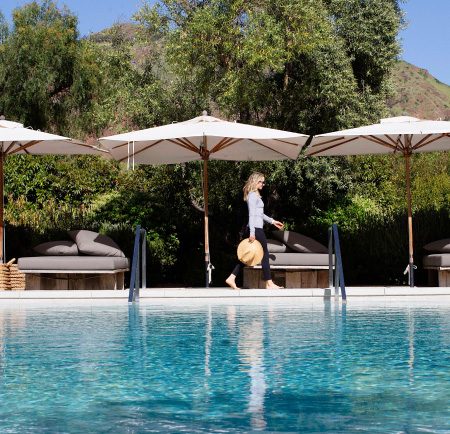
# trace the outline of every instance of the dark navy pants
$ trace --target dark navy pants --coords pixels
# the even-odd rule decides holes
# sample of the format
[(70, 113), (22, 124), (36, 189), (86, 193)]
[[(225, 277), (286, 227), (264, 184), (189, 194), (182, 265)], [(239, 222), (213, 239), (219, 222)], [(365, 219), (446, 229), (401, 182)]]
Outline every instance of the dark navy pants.
[[(269, 256), (267, 246), (267, 242), (266, 237), (263, 231), (263, 229), (259, 228), (255, 228), (255, 238), (261, 243), (264, 253), (263, 259), (262, 259), (261, 263), (264, 275), (265, 280), (271, 280), (271, 277), (269, 261)], [(246, 265), (239, 261), (236, 265), (232, 273), (237, 277)], [(244, 235), (244, 239), (249, 238), (250, 232), (249, 227), (247, 227)]]

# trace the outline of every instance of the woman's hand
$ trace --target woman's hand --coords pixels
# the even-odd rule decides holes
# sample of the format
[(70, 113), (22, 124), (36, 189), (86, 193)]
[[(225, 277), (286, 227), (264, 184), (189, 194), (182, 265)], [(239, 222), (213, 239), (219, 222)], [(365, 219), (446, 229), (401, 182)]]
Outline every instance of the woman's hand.
[(277, 227), (278, 229), (282, 229), (284, 226), (284, 224), (282, 222), (276, 221), (274, 219), (273, 224), (273, 225)]
[(249, 242), (252, 243), (255, 239), (255, 235), (253, 234), (252, 233), (249, 237)]

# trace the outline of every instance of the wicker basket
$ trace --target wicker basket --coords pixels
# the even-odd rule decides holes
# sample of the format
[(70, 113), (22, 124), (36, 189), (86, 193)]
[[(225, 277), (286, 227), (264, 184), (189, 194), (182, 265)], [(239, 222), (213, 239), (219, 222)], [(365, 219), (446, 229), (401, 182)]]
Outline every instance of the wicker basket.
[(13, 264), (15, 260), (15, 258), (5, 264), (0, 264), (0, 290), (25, 290), (25, 274), (19, 272), (17, 264)]
[(9, 265), (7, 264), (0, 264), (0, 290), (11, 290), (9, 267)]
[(9, 267), (9, 273), (11, 290), (25, 290), (25, 274), (19, 272), (17, 264), (10, 264)]

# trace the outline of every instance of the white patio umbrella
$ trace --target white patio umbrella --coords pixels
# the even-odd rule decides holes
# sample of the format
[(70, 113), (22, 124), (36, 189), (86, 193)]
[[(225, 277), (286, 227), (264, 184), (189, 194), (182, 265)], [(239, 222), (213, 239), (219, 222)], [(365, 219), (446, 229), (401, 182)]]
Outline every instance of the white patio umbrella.
[(296, 159), (308, 136), (300, 134), (226, 121), (209, 116), (203, 111), (203, 115), (186, 121), (112, 136), (99, 139), (103, 146), (108, 149), (116, 160), (142, 164), (169, 164), (204, 160), (205, 244), (206, 285), (208, 288), (211, 278), (211, 269), (209, 247), (208, 213), (207, 172), (207, 160), (220, 160), (243, 161), (247, 160), (260, 161)]
[(24, 127), (23, 124), (11, 121), (8, 121), (2, 118), (4, 117), (0, 116), (0, 127), (5, 128), (22, 128)]
[(381, 120), (379, 124), (372, 125), (318, 135), (313, 138), (305, 154), (307, 156), (324, 156), (359, 155), (400, 153), (404, 155), (405, 160), (407, 187), (408, 219), (409, 254), (409, 262), (408, 269), (410, 286), (414, 286), (414, 273), (412, 219), (410, 177), (410, 165), (409, 160), (412, 153), (450, 150), (450, 122), (440, 121), (421, 120), (413, 117), (401, 116)]
[(107, 155), (108, 151), (103, 150), (97, 147), (66, 137), (47, 133), (26, 128), (21, 124), (0, 119), (0, 251), (1, 257), (0, 261), (4, 263), (4, 228), (3, 213), (4, 209), (3, 200), (3, 164), (6, 157), (12, 155), (18, 154), (39, 155), (82, 155), (86, 154), (93, 155)]

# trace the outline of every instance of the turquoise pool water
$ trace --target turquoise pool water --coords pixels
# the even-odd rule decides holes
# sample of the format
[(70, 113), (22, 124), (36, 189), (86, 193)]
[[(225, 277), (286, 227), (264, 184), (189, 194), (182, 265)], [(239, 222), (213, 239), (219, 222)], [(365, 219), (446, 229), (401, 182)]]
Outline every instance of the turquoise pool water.
[(450, 301), (423, 303), (416, 299), (397, 302), (358, 303), (350, 300), (346, 307), (332, 301), (299, 302), (295, 300), (247, 305), (199, 302), (152, 305), (146, 302), (130, 309), (128, 305), (50, 306), (0, 306), (0, 433), (37, 433), (41, 434), (84, 433), (343, 433), (356, 432), (385, 433), (450, 433)]

